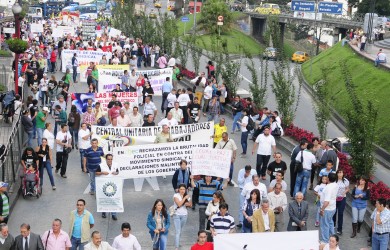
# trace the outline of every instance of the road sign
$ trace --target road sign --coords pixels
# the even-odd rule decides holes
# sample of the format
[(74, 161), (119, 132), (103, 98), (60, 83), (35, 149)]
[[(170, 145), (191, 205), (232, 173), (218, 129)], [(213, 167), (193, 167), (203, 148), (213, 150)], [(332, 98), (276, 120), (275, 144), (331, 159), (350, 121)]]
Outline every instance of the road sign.
[(315, 2), (313, 1), (295, 1), (293, 0), (291, 3), (291, 9), (292, 11), (309, 12), (315, 12)]
[(222, 26), (223, 24), (223, 22), (217, 22), (218, 27), (219, 26)]
[(181, 19), (182, 22), (189, 22), (189, 17), (185, 16), (184, 15)]
[(332, 2), (319, 2), (318, 7), (318, 12), (320, 13), (337, 14), (341, 15), (343, 10), (343, 5), (342, 3)]
[(218, 16), (218, 22), (223, 22), (223, 16)]

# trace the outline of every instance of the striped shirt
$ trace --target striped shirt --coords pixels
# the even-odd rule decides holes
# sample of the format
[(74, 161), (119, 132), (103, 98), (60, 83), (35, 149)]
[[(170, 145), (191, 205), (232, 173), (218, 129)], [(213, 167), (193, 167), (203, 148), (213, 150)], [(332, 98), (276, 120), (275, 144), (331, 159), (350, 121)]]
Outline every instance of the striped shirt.
[(380, 215), (381, 225), (377, 224), (376, 219), (376, 217), (377, 209), (375, 209), (371, 216), (371, 218), (373, 221), (374, 227), (373, 229), (374, 233), (380, 233), (378, 234), (389, 233), (390, 231), (390, 210), (386, 208), (381, 212), (380, 211)]
[(225, 216), (222, 216), (219, 211), (219, 213), (214, 215), (211, 219), (210, 223), (210, 227), (214, 229), (215, 230), (217, 234), (226, 234), (230, 232), (230, 230), (234, 228), (235, 226), (234, 219), (230, 214), (226, 213)]
[(3, 202), (2, 209), (2, 215), (0, 216), (5, 217), (7, 217), (9, 214), (9, 204), (8, 200), (9, 201), (7, 196), (3, 193), (1, 193), (1, 197)]
[(86, 159), (86, 165), (87, 169), (95, 171), (99, 166), (101, 163), (101, 157), (104, 156), (104, 153), (102, 148), (100, 147), (97, 148), (96, 151), (91, 148), (93, 147), (90, 147), (84, 151), (84, 156)]
[(222, 190), (223, 189), (223, 185), (219, 181), (213, 180), (211, 182), (208, 186), (204, 180), (199, 180), (196, 185), (197, 188), (199, 188), (199, 207), (206, 208), (209, 202), (212, 200), (214, 192), (218, 190)]

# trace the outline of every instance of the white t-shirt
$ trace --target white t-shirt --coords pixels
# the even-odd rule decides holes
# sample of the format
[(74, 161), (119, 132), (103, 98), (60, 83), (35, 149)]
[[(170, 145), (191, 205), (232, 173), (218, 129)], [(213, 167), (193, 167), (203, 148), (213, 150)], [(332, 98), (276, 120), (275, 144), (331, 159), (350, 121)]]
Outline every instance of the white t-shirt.
[(321, 196), (321, 204), (324, 204), (325, 201), (328, 201), (329, 203), (325, 210), (330, 211), (335, 210), (336, 208), (336, 201), (338, 189), (338, 187), (337, 183), (334, 182), (329, 184), (325, 187)]
[(258, 145), (257, 154), (262, 155), (271, 155), (272, 153), (272, 146), (276, 146), (276, 143), (274, 137), (271, 135), (265, 136), (264, 134), (260, 134), (257, 138), (255, 142), (259, 144)]
[[(178, 209), (178, 207), (175, 201), (174, 202), (175, 207), (176, 211), (175, 214), (178, 215), (187, 215), (188, 213), (187, 209), (184, 204), (180, 207)], [(183, 198), (181, 196), (179, 193), (175, 193), (173, 197), (173, 201), (176, 198), (181, 202)]]
[(239, 126), (241, 127), (241, 131), (243, 132), (247, 132), (248, 131), (246, 127), (247, 124), (248, 126), (248, 120), (249, 122), (248, 116), (244, 116), (242, 119), (241, 123), (246, 125), (244, 126)]
[(118, 250), (130, 250), (128, 249), (137, 250), (141, 250), (141, 247), (136, 237), (135, 236), (130, 234), (129, 237), (123, 237), (121, 233), (121, 235), (116, 236), (113, 242), (112, 247)]
[(18, 79), (18, 87), (23, 87), (24, 85), (25, 79), (24, 78), (20, 76)]
[(89, 135), (90, 133), (89, 129), (83, 130), (84, 129), (80, 129), (78, 133), (79, 143), (79, 148), (82, 149), (86, 149), (90, 147), (91, 146), (90, 142), (90, 138), (88, 137), (85, 141), (82, 137)]
[[(72, 138), (71, 134), (67, 131), (66, 133), (63, 133), (61, 130), (57, 133), (56, 140), (62, 141), (66, 139), (68, 141), (65, 143), (69, 144), (71, 138)], [(57, 143), (57, 152), (63, 152), (63, 148), (64, 146)]]
[(262, 199), (267, 199), (268, 195), (267, 189), (265, 185), (266, 184), (260, 183), (256, 187), (253, 183), (253, 181), (252, 181), (246, 184), (245, 185), (241, 193), (242, 196), (245, 196), (245, 199), (249, 199), (250, 197), (250, 192), (254, 189), (258, 189), (260, 193)]
[(46, 138), (48, 143), (48, 145), (53, 151), (55, 143), (55, 139), (54, 134), (49, 131), (50, 130), (45, 129), (43, 133), (43, 138)]
[(311, 170), (312, 166), (312, 164), (316, 163), (316, 159), (314, 155), (309, 151), (307, 150), (303, 150), (305, 151), (300, 151), (297, 155), (295, 159), (295, 160), (300, 162), (301, 160), (301, 152), (303, 152), (303, 164), (302, 164), (304, 169), (307, 170)]
[(178, 103), (179, 101), (179, 106), (187, 106), (190, 101), (191, 101), (189, 95), (185, 93), (186, 94), (180, 94), (178, 98), (177, 99)]
[(169, 93), (167, 97), (167, 107), (172, 108), (174, 107), (174, 103), (175, 103), (177, 99), (175, 94)]
[(168, 125), (169, 126), (173, 126), (178, 125), (178, 121), (174, 118), (171, 118), (170, 120), (167, 118), (165, 118), (161, 120), (158, 124), (158, 126)]
[[(285, 192), (287, 189), (287, 184), (283, 179), (281, 183), (282, 187), (282, 191)], [(277, 182), (276, 183), (276, 179), (275, 179), (271, 181), (269, 185), (270, 188), (274, 188)]]
[(212, 87), (208, 85), (205, 89), (204, 92), (204, 99), (205, 99), (207, 100), (212, 98)]

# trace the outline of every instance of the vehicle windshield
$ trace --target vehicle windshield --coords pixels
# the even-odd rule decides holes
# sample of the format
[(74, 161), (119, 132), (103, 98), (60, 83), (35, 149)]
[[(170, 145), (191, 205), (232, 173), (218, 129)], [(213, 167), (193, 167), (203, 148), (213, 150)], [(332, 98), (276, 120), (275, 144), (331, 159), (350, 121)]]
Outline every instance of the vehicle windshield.
[(304, 55), (304, 52), (298, 51), (294, 54), (300, 55)]
[(97, 13), (97, 7), (93, 5), (85, 6), (81, 6), (80, 4), (79, 8), (80, 14), (95, 13)]

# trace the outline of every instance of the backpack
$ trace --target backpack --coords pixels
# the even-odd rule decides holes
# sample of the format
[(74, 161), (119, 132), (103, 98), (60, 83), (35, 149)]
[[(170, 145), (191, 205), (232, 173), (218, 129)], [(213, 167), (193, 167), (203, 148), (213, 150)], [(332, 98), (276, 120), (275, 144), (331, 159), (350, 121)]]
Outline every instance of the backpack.
[(247, 130), (250, 131), (254, 129), (254, 122), (252, 118), (248, 116), (248, 123), (246, 127)]

